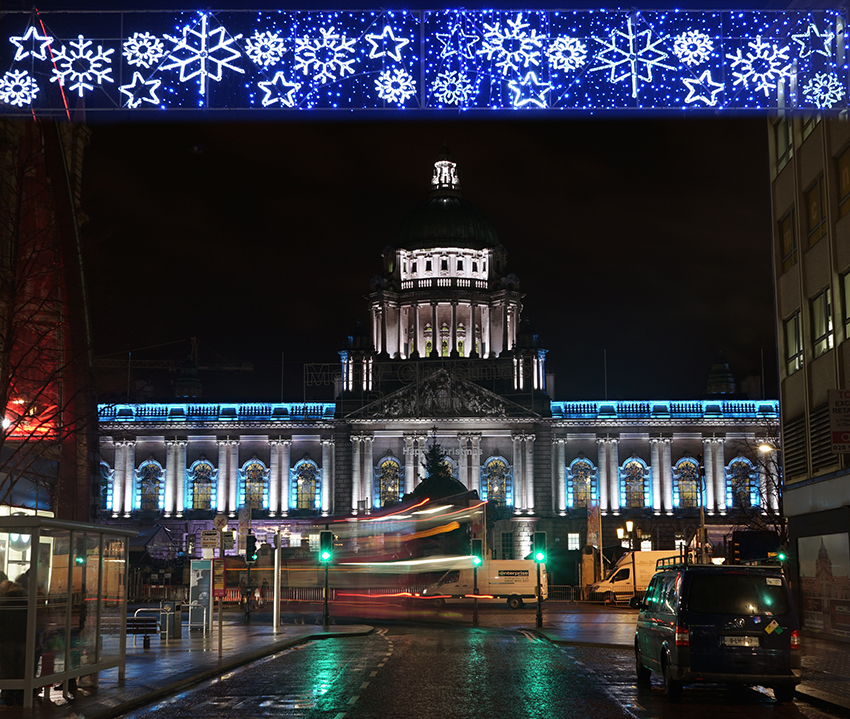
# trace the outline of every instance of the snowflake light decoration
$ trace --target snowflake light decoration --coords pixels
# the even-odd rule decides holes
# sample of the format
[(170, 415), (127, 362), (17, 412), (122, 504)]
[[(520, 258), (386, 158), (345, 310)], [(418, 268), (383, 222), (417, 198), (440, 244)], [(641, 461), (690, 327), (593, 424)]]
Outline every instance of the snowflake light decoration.
[(733, 60), (731, 67), (741, 69), (731, 74), (736, 78), (732, 85), (743, 84), (744, 88), (749, 88), (749, 82), (754, 83), (756, 92), (762, 90), (767, 98), (770, 90), (776, 89), (777, 83), (784, 77), (790, 77), (792, 65), (787, 55), (789, 47), (779, 48), (777, 44), (762, 41), (761, 36), (757, 36), (756, 40), (747, 42), (752, 50), (744, 56), (740, 47), (736, 49), (736, 54), (726, 54), (727, 59)]
[(718, 83), (712, 80), (711, 74), (711, 70), (706, 70), (697, 78), (687, 78), (683, 80), (683, 84), (688, 88), (689, 92), (685, 100), (685, 104), (692, 104), (698, 101), (704, 102), (708, 106), (715, 106), (717, 103), (717, 96), (725, 87), (725, 83)]
[(232, 46), (241, 38), (241, 34), (225, 38), (226, 31), (223, 25), (209, 31), (208, 24), (209, 17), (205, 12), (201, 17), (200, 30), (186, 25), (180, 38), (168, 35), (164, 36), (174, 44), (170, 57), (160, 69), (165, 70), (180, 68), (180, 83), (199, 77), (199, 94), (205, 95), (207, 79), (221, 82), (224, 67), (244, 75), (244, 70), (232, 64), (240, 55), (239, 51)]
[[(15, 62), (21, 61), (31, 54), (33, 57), (42, 60), (47, 60), (47, 50), (54, 38), (51, 36), (39, 34), (35, 26), (29, 26), (23, 36), (10, 36), (8, 41), (17, 47), (14, 59)], [(31, 50), (25, 49), (25, 44), (31, 44)], [(37, 51), (33, 45), (40, 43), (40, 47)]]
[[(632, 97), (637, 99), (638, 91), (638, 81), (652, 82), (652, 67), (659, 67), (671, 70), (675, 68), (662, 62), (669, 55), (655, 47), (668, 38), (666, 34), (653, 40), (651, 28), (637, 33), (633, 25), (633, 18), (628, 17), (626, 33), (616, 28), (611, 31), (610, 40), (594, 38), (606, 48), (595, 56), (603, 64), (599, 67), (593, 67), (590, 71), (610, 70), (610, 83), (615, 84), (628, 77), (631, 79)], [(618, 38), (625, 40), (625, 47), (620, 47)]]
[(575, 70), (582, 66), (586, 63), (587, 55), (587, 50), (586, 45), (576, 38), (565, 36), (560, 36), (550, 45), (547, 51), (547, 55), (553, 69), (569, 71)]
[(674, 45), (673, 52), (685, 65), (692, 66), (696, 66), (701, 64), (708, 60), (714, 48), (712, 39), (704, 33), (697, 31), (687, 31), (677, 35), (674, 39)]
[(525, 107), (529, 105), (533, 105), (541, 109), (545, 109), (547, 105), (545, 95), (552, 89), (549, 83), (540, 81), (534, 72), (529, 72), (520, 80), (513, 79), (507, 84), (514, 94), (513, 106), (517, 108)]
[(281, 60), (285, 52), (285, 47), (284, 42), (278, 33), (255, 31), (253, 36), (246, 39), (245, 44), (246, 53), (255, 64), (262, 67), (270, 67), (278, 64)]
[(132, 109), (138, 108), (144, 102), (155, 105), (159, 105), (159, 99), (155, 92), (161, 84), (161, 80), (157, 79), (145, 80), (141, 73), (134, 71), (132, 82), (128, 84), (119, 87), (120, 92), (128, 97), (127, 106)]
[(20, 107), (31, 104), (39, 90), (34, 78), (31, 77), (26, 70), (11, 70), (4, 74), (0, 81), (0, 101)]
[[(805, 33), (801, 33), (792, 35), (792, 39), (800, 45), (799, 54), (799, 58), (805, 58), (809, 56), (814, 52), (828, 58), (832, 56), (831, 43), (835, 36), (833, 32), (828, 30), (821, 33), (814, 23), (810, 23)], [(822, 49), (815, 48), (812, 36), (812, 32), (822, 44)]]
[(149, 33), (140, 33), (136, 32), (123, 43), (123, 54), (130, 66), (140, 66), (146, 68), (154, 67), (164, 54), (164, 45), (161, 39)]
[(441, 103), (445, 105), (466, 105), (472, 93), (472, 86), (468, 76), (464, 73), (450, 71), (446, 71), (439, 74), (432, 84), (432, 89), (434, 93), (434, 97)]
[[(368, 34), (364, 37), (372, 46), (369, 54), (369, 58), (379, 58), (386, 55), (397, 62), (401, 62), (400, 50), (409, 44), (410, 40), (406, 38), (396, 38), (391, 27), (387, 25), (381, 34)], [(384, 50), (384, 41), (388, 39), (392, 46), (390, 50)]]
[(296, 59), (295, 70), (302, 70), (305, 76), (313, 72), (315, 80), (323, 84), (337, 79), (335, 73), (339, 73), (340, 78), (344, 77), (346, 72), (353, 75), (354, 71), (351, 66), (355, 59), (349, 56), (354, 53), (355, 38), (348, 40), (344, 34), (340, 36), (333, 27), (328, 29), (320, 27), (321, 39), (304, 37), (296, 39)]
[(844, 95), (845, 89), (835, 74), (818, 72), (804, 87), (803, 92), (806, 99), (820, 109), (828, 109), (832, 107), (840, 101)]
[(82, 97), (85, 90), (92, 90), (94, 86), (90, 83), (95, 82), (100, 86), (104, 80), (111, 83), (113, 79), (108, 75), (112, 71), (110, 55), (114, 52), (114, 48), (105, 50), (99, 44), (96, 52), (91, 49), (92, 41), (85, 39), (83, 35), (79, 35), (77, 41), (71, 41), (68, 46), (62, 46), (58, 53), (54, 56), (55, 67), (51, 82), (58, 82), (62, 85), (68, 84), (70, 91), (78, 91), (78, 96)]
[(509, 71), (518, 72), (521, 66), (526, 69), (531, 64), (538, 67), (541, 51), (543, 38), (538, 36), (536, 30), (527, 31), (530, 25), (522, 21), (522, 13), (518, 13), (515, 20), (507, 20), (508, 28), (502, 28), (498, 20), (494, 25), (484, 24), (485, 30), (482, 49), (478, 51), (478, 55), (486, 55), (488, 61), (492, 61), (495, 56), (495, 66), (501, 68), (503, 75), (508, 75)]
[(303, 85), (300, 83), (288, 81), (285, 77), (283, 72), (277, 72), (271, 81), (262, 81), (257, 84), (264, 91), (265, 95), (262, 101), (263, 106), (268, 107), (274, 104), (279, 103), (286, 107), (292, 108), (296, 104), (294, 95)]
[(404, 69), (392, 69), (381, 73), (375, 84), (379, 97), (384, 100), (401, 104), (415, 94), (415, 81)]

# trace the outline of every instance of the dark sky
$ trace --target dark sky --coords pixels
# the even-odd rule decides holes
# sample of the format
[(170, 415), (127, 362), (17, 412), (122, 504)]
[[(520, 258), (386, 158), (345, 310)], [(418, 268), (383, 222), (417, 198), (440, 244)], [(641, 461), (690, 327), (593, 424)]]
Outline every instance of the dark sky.
[[(98, 356), (183, 359), (192, 336), (200, 338), (202, 359), (254, 362), (256, 372), (204, 374), (204, 392), (219, 398), (280, 400), (281, 353), (285, 353), (285, 399), (301, 400), (303, 362), (337, 362), (339, 349), (359, 318), (366, 319), (368, 278), (381, 271), (380, 254), (407, 213), (427, 197), (431, 168), (444, 143), (452, 150), (466, 198), (486, 213), (508, 251), (510, 269), (521, 278), (525, 312), (548, 349), (548, 368), (556, 373), (556, 399), (602, 398), (604, 393), (603, 350), (607, 350), (608, 397), (652, 399), (701, 398), (713, 359), (721, 351), (739, 380), (765, 365), (767, 396), (777, 395), (770, 254), (770, 211), (766, 119), (500, 120), (230, 123), (95, 124), (84, 171), (88, 271), (96, 349)], [(126, 372), (115, 380), (126, 387)]]

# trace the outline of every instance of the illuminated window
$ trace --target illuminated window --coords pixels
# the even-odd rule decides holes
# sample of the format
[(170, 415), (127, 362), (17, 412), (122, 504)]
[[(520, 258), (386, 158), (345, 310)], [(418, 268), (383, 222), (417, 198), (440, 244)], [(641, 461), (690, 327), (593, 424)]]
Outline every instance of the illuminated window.
[(751, 461), (739, 456), (728, 465), (728, 483), (731, 503), (734, 507), (743, 508), (748, 508), (752, 506), (758, 506), (756, 480), (757, 475)]
[(838, 183), (839, 215), (842, 217), (850, 212), (850, 146), (838, 157)]
[(677, 462), (673, 472), (674, 478), (674, 505), (684, 508), (694, 508), (699, 506), (699, 485), (700, 479), (698, 462), (692, 458), (684, 458)]
[(790, 318), (784, 322), (785, 345), (785, 360), (787, 373), (791, 374), (801, 369), (803, 362), (803, 346), (800, 322), (800, 312), (798, 311)]
[(792, 210), (779, 221), (779, 241), (781, 246), (782, 268), (783, 273), (796, 264), (797, 260), (797, 246), (796, 235), (794, 227), (794, 218)]
[(781, 170), (791, 158), (793, 154), (792, 135), (792, 128), (790, 120), (787, 116), (782, 116), (774, 126), (777, 164), (777, 170)]
[(576, 550), (580, 549), (580, 533), (567, 533), (567, 550)]
[(304, 459), (297, 463), (293, 471), (292, 496), (294, 504), (294, 508), (312, 510), (320, 506), (320, 490), (319, 471), (317, 466), (312, 460)]
[(812, 318), (812, 333), (814, 356), (819, 357), (833, 348), (833, 327), (831, 311), (831, 290), (827, 288), (811, 300)]
[(199, 510), (212, 510), (213, 480), (214, 470), (211, 464), (207, 461), (200, 460), (192, 465), (190, 472), (192, 499), (191, 508)]
[(397, 503), (401, 498), (402, 487), (401, 478), (401, 468), (399, 462), (392, 458), (387, 458), (379, 461), (377, 482), (378, 482), (377, 494), (381, 507)]
[(481, 482), (482, 498), (492, 503), (508, 507), (511, 503), (511, 476), (509, 466), (503, 458), (492, 458), (485, 463), (482, 472), (482, 478)]
[(252, 459), (243, 466), (242, 471), (244, 482), (244, 506), (256, 509), (263, 509), (267, 507), (267, 470), (263, 463), (256, 459)]
[(501, 559), (506, 560), (510, 560), (514, 559), (514, 555), (513, 546), (514, 536), (513, 532), (501, 532)]
[(807, 229), (810, 246), (814, 244), (822, 237), (826, 235), (827, 228), (826, 217), (826, 209), (824, 199), (824, 179), (822, 175), (813, 186), (805, 193), (805, 197), (807, 224)]
[(639, 460), (635, 458), (627, 461), (622, 468), (623, 489), (624, 497), (624, 506), (628, 508), (641, 508), (646, 506), (646, 479), (647, 473), (645, 465)]
[(100, 472), (100, 509), (105, 510), (113, 509), (113, 484), (114, 472), (105, 462), (101, 462), (99, 466)]
[(161, 508), (162, 493), (164, 488), (162, 480), (163, 472), (161, 465), (154, 460), (148, 460), (141, 465), (138, 471), (139, 485), (138, 483), (139, 499), (138, 508), (144, 511), (155, 511)]
[(572, 462), (567, 469), (567, 507), (588, 507), (594, 495), (594, 487), (596, 475), (596, 470), (589, 460), (580, 457)]

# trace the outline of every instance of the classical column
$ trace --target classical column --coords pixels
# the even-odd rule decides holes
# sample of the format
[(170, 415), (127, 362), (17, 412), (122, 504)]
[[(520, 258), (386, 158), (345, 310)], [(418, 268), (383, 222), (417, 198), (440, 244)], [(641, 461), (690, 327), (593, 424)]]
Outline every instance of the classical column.
[(522, 457), (521, 434), (514, 434), (512, 437), (512, 460), (513, 472), (514, 498), (514, 509), (518, 514), (524, 507), (525, 495), (524, 474), (522, 466)]
[(239, 440), (231, 440), (228, 454), (230, 459), (228, 476), (229, 494), (228, 508), (231, 516), (235, 516), (238, 506), (238, 483), (239, 457), (238, 453), (239, 445)]
[(607, 512), (609, 508), (608, 497), (608, 477), (607, 440), (603, 438), (597, 438), (598, 453), (597, 456), (598, 478), (597, 479), (599, 491), (599, 502), (600, 510), (603, 514)]
[(400, 305), (398, 305), (396, 314), (397, 346), (398, 351), (396, 356), (399, 358), (406, 358), (406, 355), (404, 351), (404, 332), (405, 324), (403, 320), (404, 316), (404, 308)]
[(188, 440), (179, 440), (176, 444), (176, 484), (176, 509), (177, 517), (182, 517), (185, 506), (186, 489), (186, 461)]
[(331, 500), (331, 492), (334, 474), (331, 459), (331, 450), (333, 443), (333, 439), (321, 439), (322, 449), (322, 513), (325, 517), (330, 512)]
[(703, 449), (704, 487), (704, 502), (706, 510), (709, 514), (714, 514), (716, 505), (714, 475), (713, 440), (709, 438), (703, 438)]
[(451, 319), (450, 342), (450, 349), (449, 356), (453, 358), (458, 357), (457, 344), (457, 300), (451, 300)]
[(509, 350), (508, 324), (509, 316), (509, 308), (507, 298), (504, 303), (502, 342), (502, 350), (501, 355), (506, 355)]
[(528, 434), (524, 436), (525, 448), (525, 467), (526, 507), (529, 512), (533, 511), (535, 506), (535, 501), (534, 492), (535, 488), (534, 481), (534, 448), (535, 434)]
[(352, 459), (352, 498), (351, 502), (353, 511), (356, 514), (358, 510), (358, 503), (361, 497), (361, 444), (362, 436), (353, 434), (350, 438), (353, 446)]
[(227, 440), (219, 440), (217, 443), (218, 447), (217, 478), (218, 479), (216, 504), (218, 513), (223, 513), (227, 511), (228, 483), (228, 471), (229, 461)]
[(470, 489), (474, 489), (478, 491), (480, 497), (481, 489), (481, 450), (480, 446), (481, 440), (481, 433), (474, 433), (470, 435), (472, 446), (470, 457), (471, 479), (471, 484)]
[[(482, 355), (485, 358), (494, 357), (491, 339), (491, 325), (492, 317), (491, 308), (489, 304), (481, 308), (482, 318), (482, 340), (484, 344)], [(483, 316), (486, 311), (486, 323), (484, 320)]]
[(279, 441), (281, 446), (280, 451), (281, 456), (280, 461), (281, 494), (280, 492), (281, 512), (282, 516), (288, 516), (291, 500), (291, 483), (290, 478), (291, 456), (291, 451), (292, 439), (284, 439)]
[(619, 514), (620, 504), (620, 490), (619, 459), (618, 446), (619, 440), (615, 438), (607, 439), (609, 446), (609, 464), (610, 502), (612, 511), (616, 514)]
[(115, 441), (114, 446), (113, 477), (113, 499), (112, 514), (113, 518), (117, 518), (122, 511), (124, 500), (124, 486), (126, 474), (125, 445), (124, 441)]
[(430, 357), (439, 357), (439, 347), (440, 341), (439, 332), (439, 328), (437, 324), (437, 301), (431, 301), (432, 315), (432, 349)]
[(387, 330), (387, 304), (386, 299), (382, 299), (381, 310), (381, 344), (382, 348), (381, 353), (385, 354), (389, 354), (389, 346)]
[(166, 452), (165, 480), (164, 495), (164, 505), (163, 516), (167, 518), (171, 516), (174, 505), (176, 460), (175, 462), (175, 448), (176, 442), (172, 440), (165, 440)]
[(725, 454), (724, 452), (725, 446), (724, 439), (718, 437), (715, 441), (715, 491), (717, 499), (718, 510), (722, 513), (726, 513), (727, 505)]
[(418, 303), (413, 304), (414, 321), (412, 349), (411, 358), (417, 358), (421, 357), (420, 346), (421, 346), (420, 335), (420, 312)]
[(660, 514), (661, 508), (661, 476), (662, 472), (660, 464), (659, 451), (659, 438), (650, 438), (651, 450), (651, 471), (652, 487), (653, 509), (655, 514)]
[(124, 487), (125, 491), (124, 512), (124, 517), (129, 517), (134, 505), (135, 479), (135, 451), (136, 441), (127, 441), (125, 458), (126, 462), (125, 483)]
[(269, 500), (269, 517), (276, 517), (280, 507), (280, 458), (279, 454), (280, 440), (269, 440), (270, 453)]
[(371, 507), (371, 500), (374, 490), (374, 471), (373, 448), (373, 436), (365, 436), (366, 447), (365, 448), (365, 470), (362, 478), (363, 482), (363, 488), (362, 497), (366, 502), (366, 507)]
[(672, 514), (672, 461), (671, 457), (672, 441), (669, 437), (662, 440), (662, 460), (663, 474), (662, 478), (663, 500), (664, 509), (667, 514)]
[(415, 434), (405, 433), (404, 438), (405, 447), (404, 452), (405, 465), (404, 469), (405, 473), (405, 494), (409, 493), (413, 491), (414, 487), (416, 466), (417, 462), (417, 454), (414, 446)]
[(460, 433), (457, 435), (458, 443), (458, 463), (459, 481), (468, 489), (470, 489), (469, 482), (467, 445), (468, 445), (469, 435)]
[(556, 445), (556, 470), (555, 474), (556, 482), (556, 487), (555, 504), (554, 509), (563, 515), (566, 510), (566, 470), (565, 457), (566, 439), (562, 437), (555, 439)]

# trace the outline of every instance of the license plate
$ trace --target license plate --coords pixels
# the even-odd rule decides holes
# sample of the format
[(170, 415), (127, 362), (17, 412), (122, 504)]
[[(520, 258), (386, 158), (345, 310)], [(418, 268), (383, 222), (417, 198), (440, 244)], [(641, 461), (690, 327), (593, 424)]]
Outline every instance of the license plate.
[(744, 647), (759, 647), (759, 637), (753, 636), (726, 635), (722, 637), (723, 644), (727, 646)]

